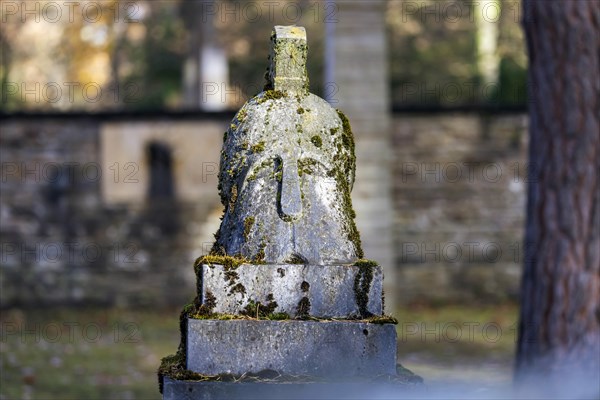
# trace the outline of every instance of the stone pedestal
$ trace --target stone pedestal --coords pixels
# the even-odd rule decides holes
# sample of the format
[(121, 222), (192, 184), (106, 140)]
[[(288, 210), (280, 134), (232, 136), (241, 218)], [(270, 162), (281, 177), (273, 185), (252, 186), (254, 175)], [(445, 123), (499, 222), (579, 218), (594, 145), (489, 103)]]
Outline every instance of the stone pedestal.
[[(308, 91), (306, 68), (307, 41), (304, 28), (276, 26), (271, 37), (270, 65), (267, 72), (265, 90), (249, 101), (236, 115), (225, 135), (220, 167), (219, 188), (225, 211), (211, 254), (198, 260), (195, 266), (198, 294), (194, 302), (184, 308), (180, 320), (182, 336), (178, 354), (164, 358), (159, 370), (166, 399), (267, 398), (275, 393), (276, 398), (313, 398), (340, 398), (357, 394), (350, 387), (357, 382), (371, 382), (364, 389), (383, 382), (396, 382), (396, 332), (391, 319), (383, 316), (383, 272), (377, 263), (363, 259), (363, 252), (350, 196), (355, 174), (354, 140), (348, 117)], [(371, 398), (370, 393), (360, 390), (360, 398)]]
[(217, 264), (207, 265), (203, 263), (200, 267), (201, 280), (199, 289), (203, 303), (209, 298), (213, 304), (212, 312), (228, 314), (241, 314), (250, 302), (265, 304), (276, 302), (277, 306), (275, 311), (288, 314), (292, 318), (302, 314), (307, 314), (319, 318), (338, 318), (359, 317), (363, 314), (374, 315), (381, 315), (383, 311), (382, 291), (383, 281), (382, 267), (375, 265), (368, 266), (352, 265), (331, 265), (327, 266), (294, 264), (268, 265), (243, 264), (233, 269)]
[[(357, 393), (348, 386), (361, 380), (362, 399), (371, 390), (387, 382), (395, 391), (399, 389), (399, 378), (396, 374), (396, 333), (394, 325), (380, 318), (383, 313), (382, 285), (383, 279), (382, 268), (373, 262), (361, 261), (351, 265), (334, 265), (326, 266), (290, 264), (275, 265), (235, 263), (233, 258), (222, 257), (222, 263), (199, 263), (196, 267), (198, 282), (198, 302), (189, 306), (182, 316), (182, 341), (185, 357), (181, 366), (188, 380), (178, 380), (164, 376), (163, 389), (164, 399), (277, 398), (311, 398), (316, 393), (327, 393), (319, 398), (338, 398), (343, 391), (349, 399)], [(246, 377), (258, 377), (249, 383)]]
[(226, 321), (188, 319), (187, 338), (187, 370), (207, 375), (258, 373), (265, 370), (274, 370), (281, 374), (332, 378), (372, 377), (396, 374), (396, 334), (394, 324), (381, 325), (370, 323), (347, 321), (293, 321), (230, 320)]

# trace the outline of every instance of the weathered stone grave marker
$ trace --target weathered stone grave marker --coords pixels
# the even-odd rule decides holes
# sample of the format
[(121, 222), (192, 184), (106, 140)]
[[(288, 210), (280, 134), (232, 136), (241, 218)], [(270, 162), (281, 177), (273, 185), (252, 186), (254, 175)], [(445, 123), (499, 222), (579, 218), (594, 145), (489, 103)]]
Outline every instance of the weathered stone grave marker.
[[(350, 198), (355, 173), (354, 142), (348, 119), (326, 102), (308, 91), (306, 34), (304, 28), (276, 26), (271, 37), (270, 65), (267, 71), (265, 90), (247, 102), (237, 114), (225, 134), (220, 166), (219, 189), (225, 212), (211, 254), (198, 259), (195, 265), (198, 293), (194, 302), (186, 306), (181, 315), (181, 343), (177, 354), (164, 359), (159, 372), (164, 399), (200, 396), (204, 398), (234, 397), (243, 394), (264, 395), (263, 391), (284, 395), (279, 384), (286, 383), (285, 390), (298, 392), (293, 382), (319, 382), (385, 378), (386, 382), (403, 380), (396, 375), (396, 335), (393, 318), (383, 316), (382, 270), (375, 262), (364, 260)], [(252, 388), (240, 392), (239, 385), (250, 380), (254, 382)]]

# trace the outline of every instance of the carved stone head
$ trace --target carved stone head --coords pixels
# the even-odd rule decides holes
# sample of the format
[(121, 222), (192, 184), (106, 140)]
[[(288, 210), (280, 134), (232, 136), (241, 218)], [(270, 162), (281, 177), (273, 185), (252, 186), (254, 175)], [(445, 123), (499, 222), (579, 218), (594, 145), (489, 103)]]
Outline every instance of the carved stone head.
[(276, 26), (271, 38), (270, 64), (265, 90), (247, 102), (236, 115), (225, 135), (220, 167), (220, 192), (225, 212), (212, 252), (223, 254), (243, 256), (256, 262), (276, 263), (295, 262), (314, 264), (331, 264), (350, 263), (362, 257), (359, 235), (355, 225), (350, 196), (355, 172), (354, 141), (347, 118), (322, 99), (308, 92), (308, 79), (306, 75), (306, 36), (304, 28)]

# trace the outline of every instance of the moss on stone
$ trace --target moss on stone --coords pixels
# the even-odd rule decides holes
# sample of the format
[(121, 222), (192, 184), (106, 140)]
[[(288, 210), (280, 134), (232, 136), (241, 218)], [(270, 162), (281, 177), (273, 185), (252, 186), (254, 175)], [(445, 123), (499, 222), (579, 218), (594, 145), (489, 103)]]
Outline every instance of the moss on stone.
[(268, 159), (263, 161), (258, 165), (253, 168), (251, 174), (247, 176), (246, 180), (248, 181), (252, 181), (256, 179), (257, 179), (259, 173), (266, 168), (273, 165), (274, 163), (273, 159)]
[(204, 310), (206, 314), (208, 314), (212, 313), (213, 309), (216, 307), (217, 303), (216, 297), (214, 295), (211, 291), (207, 291), (205, 295), (204, 301), (202, 305), (199, 307), (204, 307), (203, 311)]
[(304, 173), (309, 174), (314, 174), (316, 168), (318, 164), (316, 160), (312, 159), (301, 159), (297, 161), (298, 171), (299, 176), (302, 176)]
[(304, 114), (305, 111), (304, 108), (300, 107), (298, 107), (297, 112), (297, 114)]
[(159, 388), (161, 394), (163, 393), (164, 381), (164, 376), (174, 380), (202, 382), (226, 382), (245, 383), (276, 382), (289, 383), (294, 382), (299, 383), (322, 382), (323, 378), (305, 375), (303, 376), (282, 374), (276, 371), (267, 369), (256, 372), (249, 372), (239, 375), (229, 374), (225, 373), (216, 375), (204, 375), (185, 369), (185, 358), (183, 359), (177, 354), (162, 358), (160, 367), (158, 368)]
[[(208, 265), (209, 267), (215, 265), (222, 265), (224, 270), (224, 276), (226, 281), (229, 286), (234, 286), (238, 277), (236, 270), (239, 266), (245, 263), (249, 263), (250, 261), (243, 257), (238, 257), (223, 255), (212, 254), (212, 249), (211, 254), (200, 257), (197, 259), (194, 265), (195, 275), (196, 273), (197, 289), (198, 293), (201, 293), (202, 289), (202, 274), (201, 265)], [(213, 250), (216, 248), (213, 245)]]
[(242, 294), (242, 295), (246, 294), (246, 289), (243, 284), (239, 283), (238, 283), (231, 287), (229, 294), (232, 295), (238, 293)]
[(293, 253), (289, 258), (285, 260), (285, 263), (290, 264), (296, 264), (300, 265), (303, 264), (307, 264), (307, 261), (303, 258), (299, 256), (300, 255)]
[(265, 257), (265, 250), (266, 246), (267, 245), (263, 244), (255, 256), (253, 260), (255, 264), (260, 264), (264, 263)]
[[(197, 312), (189, 314), (186, 318), (202, 320), (292, 320), (289, 314), (281, 312), (275, 312), (269, 313), (265, 312), (269, 305), (259, 305), (258, 308), (256, 302), (250, 306), (239, 314), (217, 313), (212, 313), (208, 314)], [(297, 319), (308, 320), (316, 322), (333, 322), (331, 321), (358, 323), (366, 323), (383, 325), (384, 324), (398, 324), (397, 318), (387, 315), (376, 315), (366, 318), (327, 318), (311, 316), (309, 313), (297, 316)], [(299, 300), (299, 306), (302, 301), (302, 308), (310, 307), (310, 300)], [(256, 311), (259, 312), (257, 317)]]
[(272, 90), (265, 90), (262, 94), (262, 96), (258, 97), (257, 102), (259, 104), (261, 104), (265, 102), (270, 100), (274, 100), (284, 98), (286, 97), (286, 93), (282, 91)]
[[(347, 216), (345, 223), (345, 230), (349, 241), (354, 244), (357, 258), (361, 259), (364, 255), (359, 232), (356, 226), (354, 218), (357, 216), (353, 209), (351, 200), (349, 184), (343, 172), (338, 169), (338, 170), (333, 171), (333, 176), (336, 176), (335, 180), (338, 186), (339, 193), (342, 193), (341, 205), (343, 208), (343, 215)], [(327, 174), (331, 176), (332, 174)]]
[[(258, 319), (269, 319), (268, 317), (274, 313), (278, 305), (273, 299), (272, 295), (267, 298), (268, 304), (263, 304), (259, 301), (250, 300), (245, 307), (241, 314)], [(282, 312), (277, 314), (283, 314)]]
[(283, 164), (281, 160), (277, 159), (272, 173), (271, 178), (277, 180), (275, 181), (280, 182), (282, 181), (283, 171)]
[[(174, 380), (204, 382), (219, 382), (256, 383), (265, 382), (272, 383), (276, 382), (285, 383), (318, 383), (329, 382), (324, 377), (305, 375), (292, 375), (282, 374), (273, 370), (267, 369), (256, 372), (249, 372), (239, 375), (228, 374), (208, 375), (199, 374), (186, 369), (185, 357), (181, 357), (178, 353), (163, 358), (157, 372), (159, 380), (159, 388), (161, 395), (163, 392), (163, 378), (167, 377)], [(396, 375), (386, 375), (374, 377), (356, 377), (353, 381), (362, 382), (366, 384), (389, 383), (412, 385), (423, 383), (423, 379), (398, 363), (396, 369)]]
[(297, 317), (301, 318), (305, 318), (310, 316), (311, 303), (309, 298), (307, 296), (303, 296), (298, 303), (296, 311)]
[(275, 312), (270, 314), (269, 314), (266, 319), (268, 320), (277, 321), (289, 320), (290, 318), (289, 314), (282, 312)]
[(228, 212), (234, 212), (238, 194), (238, 189), (236, 184), (234, 184), (231, 189), (231, 193), (228, 205)]
[(342, 122), (342, 140), (343, 146), (347, 149), (348, 155), (344, 161), (345, 166), (344, 169), (346, 176), (355, 176), (356, 161), (355, 156), (355, 145), (354, 138), (349, 121), (343, 112), (338, 109), (336, 109), (338, 115)]
[(243, 257), (223, 255), (219, 255), (209, 254), (197, 258), (194, 264), (195, 272), (199, 273), (198, 267), (203, 264), (211, 266), (214, 265), (223, 265), (226, 270), (230, 270), (235, 269), (241, 265), (250, 261)]
[(227, 270), (226, 268), (224, 272), (225, 279), (227, 282), (229, 286), (231, 286), (235, 284), (235, 282), (239, 277), (238, 273), (233, 269)]
[(320, 136), (316, 135), (311, 138), (311, 141), (315, 147), (320, 148), (322, 147), (322, 140)]
[(250, 234), (252, 228), (255, 222), (255, 217), (253, 216), (249, 216), (244, 219), (244, 233), (243, 233), (245, 242), (248, 242), (248, 238)]
[(264, 151), (265, 146), (265, 142), (263, 141), (260, 142), (252, 146), (251, 147), (252, 152), (256, 153), (260, 153)]
[(310, 285), (308, 282), (304, 281), (301, 284), (301, 291), (305, 293), (309, 291)]
[(177, 352), (176, 354), (167, 356), (163, 358), (157, 372), (159, 383), (159, 390), (162, 395), (164, 387), (164, 376), (174, 380), (186, 381), (209, 382), (236, 382), (240, 383), (244, 382), (248, 383), (255, 382), (308, 382), (317, 381), (317, 377), (285, 375), (273, 370), (264, 370), (256, 372), (248, 372), (241, 375), (226, 374), (210, 375), (204, 375), (186, 369), (186, 358)]
[(359, 259), (361, 260), (357, 260), (353, 265), (360, 268), (368, 268), (372, 269), (378, 266), (379, 265), (376, 261), (367, 259)]
[(391, 316), (385, 315), (380, 315), (382, 316), (377, 315), (366, 319), (366, 322), (374, 324), (380, 324), (378, 325), (388, 324), (392, 324), (397, 325), (399, 321), (395, 318)]
[[(259, 313), (261, 314), (257, 319), (256, 314), (254, 316), (242, 314), (215, 313), (208, 315), (194, 314), (189, 317), (193, 319), (204, 320), (227, 320), (260, 320), (262, 321), (267, 320), (271, 321), (275, 320), (278, 321), (291, 320), (289, 314), (281, 312), (275, 312), (268, 314)], [(262, 311), (262, 308), (258, 309)]]
[(373, 277), (373, 270), (378, 264), (374, 261), (360, 259), (353, 265), (359, 268), (355, 276), (353, 290), (354, 288), (355, 300), (359, 308), (360, 317), (370, 317), (373, 315), (368, 310), (369, 294)]
[(247, 116), (247, 109), (245, 104), (239, 111), (236, 116), (236, 118), (240, 123), (244, 122)]

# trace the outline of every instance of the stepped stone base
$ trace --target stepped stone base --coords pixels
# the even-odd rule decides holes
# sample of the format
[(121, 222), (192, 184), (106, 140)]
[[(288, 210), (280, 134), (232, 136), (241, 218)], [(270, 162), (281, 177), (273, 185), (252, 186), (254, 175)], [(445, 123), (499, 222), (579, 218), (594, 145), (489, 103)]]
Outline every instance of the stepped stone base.
[(326, 383), (250, 383), (228, 382), (210, 382), (176, 381), (165, 377), (163, 393), (163, 400), (231, 400), (236, 399), (293, 400), (320, 399), (324, 400), (355, 399), (414, 399), (417, 395), (426, 393), (421, 385), (406, 386), (406, 384), (385, 382), (379, 383), (346, 382)]
[(330, 321), (318, 322), (314, 321), (216, 320), (204, 320), (188, 319), (187, 332), (187, 369), (205, 375), (257, 373), (266, 370), (274, 370), (285, 375), (303, 375), (323, 377), (373, 377), (383, 375), (394, 375), (396, 371), (396, 335), (395, 326), (390, 324), (381, 325), (362, 322), (338, 321)]
[(202, 265), (202, 278), (201, 287), (202, 301), (206, 302), (207, 298), (214, 299), (215, 305), (212, 311), (217, 313), (240, 314), (251, 300), (265, 305), (273, 301), (277, 303), (276, 312), (284, 312), (293, 317), (298, 315), (300, 301), (307, 298), (310, 303), (309, 315), (317, 317), (333, 317), (344, 318), (360, 315), (357, 295), (365, 304), (367, 312), (376, 315), (383, 314), (382, 290), (383, 284), (382, 266), (374, 266), (367, 269), (351, 265), (299, 265), (295, 264), (269, 265), (242, 264), (233, 271), (228, 271), (221, 265)]

